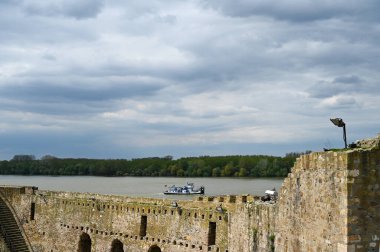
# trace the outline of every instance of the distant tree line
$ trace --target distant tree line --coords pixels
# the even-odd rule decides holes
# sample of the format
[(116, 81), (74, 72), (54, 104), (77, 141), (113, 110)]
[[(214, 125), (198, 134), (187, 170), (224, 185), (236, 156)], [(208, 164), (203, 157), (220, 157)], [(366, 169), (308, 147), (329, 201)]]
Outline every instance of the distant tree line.
[(260, 155), (248, 156), (207, 156), (182, 158), (174, 160), (171, 156), (134, 159), (130, 160), (124, 159), (97, 159), (75, 158), (58, 158), (50, 155), (44, 156), (38, 160), (32, 155), (16, 155), (11, 160), (0, 161), (0, 175), (82, 175), (105, 176), (165, 176), (188, 177), (283, 177), (287, 175), (294, 163), (297, 157), (305, 153), (299, 153), (293, 152), (281, 157)]

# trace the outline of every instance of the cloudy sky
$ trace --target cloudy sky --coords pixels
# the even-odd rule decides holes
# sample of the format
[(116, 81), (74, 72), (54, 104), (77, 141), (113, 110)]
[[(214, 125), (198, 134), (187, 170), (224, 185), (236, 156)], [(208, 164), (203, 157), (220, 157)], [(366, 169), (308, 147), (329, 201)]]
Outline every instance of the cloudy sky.
[(16, 154), (32, 154), (38, 157), (48, 154), (60, 157), (129, 158), (172, 155), (176, 157), (205, 155), (254, 154), (284, 155), (291, 151), (320, 150), (324, 148), (343, 147), (342, 130), (332, 125), (328, 118), (341, 116), (347, 124), (348, 141), (372, 137), (380, 133), (380, 0), (319, 0), (124, 0), (0, 0), (0, 159), (10, 159)]

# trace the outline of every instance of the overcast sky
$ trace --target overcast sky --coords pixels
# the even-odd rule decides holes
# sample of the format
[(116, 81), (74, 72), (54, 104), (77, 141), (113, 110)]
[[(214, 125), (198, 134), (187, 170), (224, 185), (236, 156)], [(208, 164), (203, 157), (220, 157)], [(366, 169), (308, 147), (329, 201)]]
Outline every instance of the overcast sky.
[(380, 131), (380, 0), (319, 0), (116, 0), (0, 0), (0, 159), (10, 159), (16, 154), (33, 154), (38, 158), (47, 154), (60, 157), (131, 158), (171, 155), (177, 157), (207, 155), (258, 154), (281, 155), (293, 151), (318, 150), (343, 146), (342, 129), (335, 127), (328, 119), (332, 117), (341, 117), (347, 123), (348, 142), (376, 136)]

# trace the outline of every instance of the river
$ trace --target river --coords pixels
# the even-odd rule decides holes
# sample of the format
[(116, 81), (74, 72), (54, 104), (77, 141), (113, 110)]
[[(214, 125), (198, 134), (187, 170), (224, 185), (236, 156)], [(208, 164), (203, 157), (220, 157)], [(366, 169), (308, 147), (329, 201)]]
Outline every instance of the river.
[(218, 195), (229, 195), (250, 194), (259, 196), (264, 194), (265, 190), (275, 188), (279, 190), (284, 178), (199, 178), (159, 177), (108, 177), (86, 176), (26, 176), (0, 175), (0, 185), (17, 185), (36, 186), (42, 190), (64, 191), (75, 192), (83, 192), (118, 195), (128, 195), (134, 197), (172, 198), (188, 198), (193, 196), (167, 196), (162, 193), (165, 189), (165, 186), (177, 185), (178, 186), (184, 185), (188, 182), (193, 182), (196, 187), (203, 185), (205, 188), (205, 195), (213, 196)]

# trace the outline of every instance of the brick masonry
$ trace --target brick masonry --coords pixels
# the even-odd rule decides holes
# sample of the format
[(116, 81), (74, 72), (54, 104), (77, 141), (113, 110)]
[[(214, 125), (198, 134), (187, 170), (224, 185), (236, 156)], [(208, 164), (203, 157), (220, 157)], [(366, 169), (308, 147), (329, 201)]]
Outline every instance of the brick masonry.
[[(196, 197), (191, 200), (177, 200), (178, 207), (173, 206), (171, 200), (127, 197), (108, 195), (45, 191), (32, 187), (0, 187), (1, 194), (13, 207), (31, 245), (35, 252), (68, 251), (77, 251), (84, 233), (91, 243), (91, 251), (111, 251), (111, 245), (117, 241), (122, 244), (124, 251), (148, 251), (154, 247), (170, 252), (211, 251), (217, 252), (284, 251), (295, 252), (299, 251), (380, 252), (380, 135), (379, 137), (358, 142), (358, 148), (353, 149), (311, 153), (298, 158), (291, 172), (284, 181), (277, 202), (264, 203), (257, 197), (249, 195), (208, 197)], [(0, 237), (0, 248), (4, 248), (4, 242)]]

